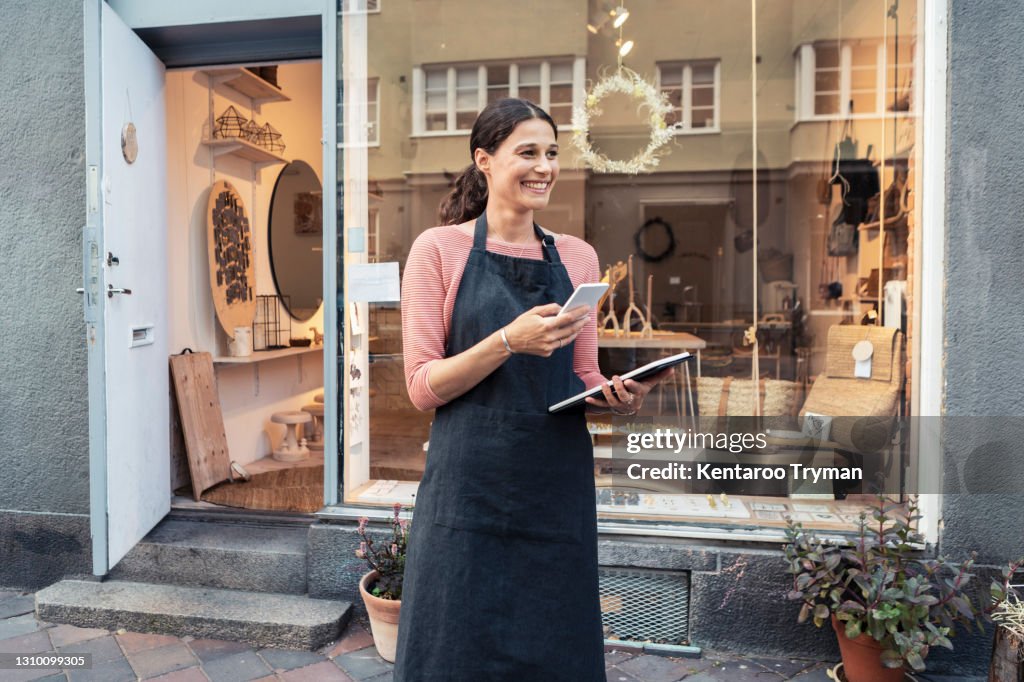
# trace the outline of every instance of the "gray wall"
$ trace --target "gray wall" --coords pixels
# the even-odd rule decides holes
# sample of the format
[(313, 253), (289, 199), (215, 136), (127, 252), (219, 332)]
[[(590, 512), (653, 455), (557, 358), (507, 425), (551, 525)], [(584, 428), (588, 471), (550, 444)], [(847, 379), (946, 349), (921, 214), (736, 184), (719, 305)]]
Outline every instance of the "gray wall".
[[(62, 569), (78, 567), (76, 555), (88, 557), (88, 517), (88, 463), (87, 385), (82, 302), (74, 291), (81, 281), (80, 233), (85, 214), (84, 145), (83, 17), (81, 0), (4, 0), (0, 36), (0, 124), (0, 251), (3, 264), (0, 274), (0, 418), (0, 511), (0, 585), (40, 584), (58, 578)], [(71, 513), (77, 516), (49, 517), (14, 513), (10, 510)]]
[[(1024, 455), (1021, 449), (1024, 408), (1024, 354), (1020, 352), (1024, 315), (1024, 197), (1018, 185), (1024, 165), (1024, 91), (1018, 86), (1024, 73), (1024, 12), (1018, 0), (951, 0), (947, 189), (945, 362), (945, 491), (943, 504), (944, 530), (940, 548), (944, 555), (959, 559), (976, 549), (981, 564), (997, 565), (1024, 555)], [(986, 670), (991, 638), (955, 639), (956, 653), (935, 657), (950, 665), (970, 665), (976, 670)], [(979, 415), (1003, 417), (980, 424)]]

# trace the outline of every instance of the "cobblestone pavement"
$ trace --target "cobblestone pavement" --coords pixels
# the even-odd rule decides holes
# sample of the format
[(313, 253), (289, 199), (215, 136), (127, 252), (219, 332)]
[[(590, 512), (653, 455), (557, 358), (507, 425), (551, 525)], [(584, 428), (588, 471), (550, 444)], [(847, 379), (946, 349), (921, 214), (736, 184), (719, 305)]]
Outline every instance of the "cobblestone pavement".
[[(138, 680), (158, 680), (162, 682), (240, 682), (248, 680), (298, 682), (384, 682), (392, 679), (392, 666), (378, 656), (365, 622), (354, 616), (339, 640), (316, 652), (269, 648), (259, 649), (237, 642), (81, 628), (36, 620), (32, 592), (0, 591), (0, 653), (51, 654), (92, 653), (93, 667), (89, 670), (0, 670), (0, 682), (18, 682), (32, 680), (83, 682), (134, 682)], [(705, 652), (700, 659), (666, 657), (611, 649), (606, 655), (607, 682), (777, 682), (791, 679), (798, 682), (828, 682), (825, 662)], [(920, 676), (921, 682), (964, 682), (964, 678)]]

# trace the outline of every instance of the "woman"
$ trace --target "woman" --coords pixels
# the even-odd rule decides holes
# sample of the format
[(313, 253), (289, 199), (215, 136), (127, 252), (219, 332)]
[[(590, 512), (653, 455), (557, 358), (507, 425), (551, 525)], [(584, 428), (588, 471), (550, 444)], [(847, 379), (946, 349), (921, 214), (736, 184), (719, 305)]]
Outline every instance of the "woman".
[[(585, 306), (559, 314), (560, 307), (579, 283), (597, 281), (600, 272), (595, 250), (577, 237), (552, 234), (533, 223), (534, 211), (545, 208), (558, 175), (557, 128), (548, 114), (526, 99), (504, 99), (488, 105), (478, 116), (469, 138), (472, 160), (441, 207), (442, 226), (427, 230), (414, 242), (404, 271), (402, 302), (405, 372), (411, 398), (419, 409), (436, 409), (424, 475), (419, 486), (405, 574), (394, 680), (406, 682), (432, 680), (605, 680), (598, 584), (593, 454), (583, 410), (550, 416), (546, 407), (606, 380), (598, 371), (596, 325)], [(642, 383), (615, 378), (600, 398), (588, 398), (592, 409), (634, 414), (650, 388), (672, 370)]]

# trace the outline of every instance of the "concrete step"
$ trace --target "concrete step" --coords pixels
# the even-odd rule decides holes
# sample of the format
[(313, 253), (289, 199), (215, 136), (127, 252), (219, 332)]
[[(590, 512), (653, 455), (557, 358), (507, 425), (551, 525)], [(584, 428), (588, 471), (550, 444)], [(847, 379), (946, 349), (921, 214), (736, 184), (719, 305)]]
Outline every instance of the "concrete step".
[(117, 629), (124, 628), (130, 631), (246, 642), (257, 647), (295, 648), (309, 650), (320, 648), (337, 639), (351, 614), (351, 603), (343, 601), (313, 599), (303, 596), (109, 580), (104, 582), (62, 580), (36, 593), (35, 598), (36, 615), (40, 620), (89, 628)]
[(192, 521), (168, 518), (162, 521), (109, 572), (110, 579), (189, 586), (200, 586), (288, 594), (307, 594), (307, 546), (308, 526), (264, 526), (226, 522)]

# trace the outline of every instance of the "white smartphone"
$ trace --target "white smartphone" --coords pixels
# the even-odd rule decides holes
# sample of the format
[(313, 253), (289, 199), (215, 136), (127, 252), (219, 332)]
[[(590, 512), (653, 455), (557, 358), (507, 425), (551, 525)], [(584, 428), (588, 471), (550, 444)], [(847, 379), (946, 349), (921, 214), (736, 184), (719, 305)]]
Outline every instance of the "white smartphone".
[(598, 303), (609, 286), (608, 283), (585, 283), (580, 285), (573, 293), (558, 313), (560, 314), (577, 306), (585, 305), (589, 306), (591, 310), (595, 309)]

